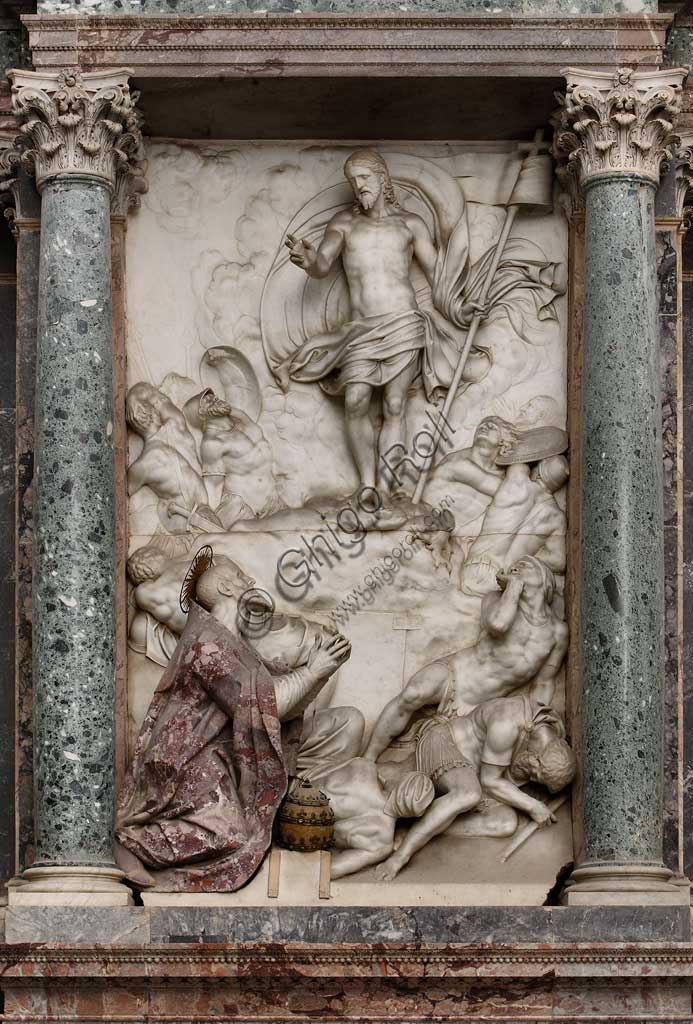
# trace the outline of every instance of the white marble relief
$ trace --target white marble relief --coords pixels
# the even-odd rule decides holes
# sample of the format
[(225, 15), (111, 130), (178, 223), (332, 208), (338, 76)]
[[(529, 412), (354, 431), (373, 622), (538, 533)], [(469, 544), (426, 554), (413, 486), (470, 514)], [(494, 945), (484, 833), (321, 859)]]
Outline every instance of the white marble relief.
[[(238, 143), (201, 146), (155, 145), (149, 147), (150, 188), (128, 240), (128, 372), (130, 580), (129, 685), (132, 738), (187, 620), (177, 600), (191, 558), (206, 545), (243, 570), (255, 591), (269, 595), (275, 616), (300, 615), (350, 640), (350, 654), (306, 710), (298, 767), (330, 795), (337, 818), (333, 877), (346, 902), (365, 885), (376, 905), (380, 889), (404, 882), (452, 901), (459, 870), (484, 885), (478, 864), (470, 872), (469, 855), (480, 844), (500, 864), (501, 843), (531, 821), (539, 828), (554, 821), (545, 790), (566, 786), (575, 768), (563, 734), (563, 663), (567, 642), (562, 593), (566, 559), (565, 308), (566, 239), (562, 218), (550, 211), (552, 179), (547, 161), (508, 144), (471, 147), (438, 144), (377, 147)], [(526, 842), (544, 852), (548, 885), (565, 852), (570, 820), (559, 813), (560, 824)], [(479, 326), (445, 418), (439, 411), (475, 315)], [(421, 502), (414, 502), (415, 486), (434, 440), (437, 447)], [(512, 201), (519, 213), (495, 265), (493, 254)], [(527, 880), (520, 850), (508, 863), (502, 877)], [(431, 882), (436, 850), (445, 852), (438, 880)]]

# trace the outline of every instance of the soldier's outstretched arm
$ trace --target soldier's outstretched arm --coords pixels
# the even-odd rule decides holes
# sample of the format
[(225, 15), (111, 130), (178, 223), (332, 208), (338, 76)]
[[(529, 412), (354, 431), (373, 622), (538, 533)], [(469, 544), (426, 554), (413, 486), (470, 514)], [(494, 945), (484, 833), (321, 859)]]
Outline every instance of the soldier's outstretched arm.
[(555, 815), (549, 811), (544, 804), (525, 793), (505, 775), (506, 768), (497, 765), (481, 764), (480, 781), (483, 791), (490, 795), (502, 803), (525, 812), (536, 822), (541, 825), (551, 823), (556, 821)]
[(376, 723), (370, 740), (363, 755), (366, 759), (375, 761), (391, 742), (406, 729), (413, 712), (425, 706), (440, 703), (446, 691), (450, 670), (446, 662), (435, 662), (422, 669), (411, 678), (403, 690), (385, 706)]

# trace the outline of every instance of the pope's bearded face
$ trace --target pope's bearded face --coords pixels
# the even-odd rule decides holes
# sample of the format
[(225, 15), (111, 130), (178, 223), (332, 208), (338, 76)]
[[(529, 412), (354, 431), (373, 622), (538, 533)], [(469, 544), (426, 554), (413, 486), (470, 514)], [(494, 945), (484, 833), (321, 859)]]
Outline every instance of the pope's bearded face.
[(357, 200), (364, 210), (369, 210), (373, 208), (383, 190), (382, 175), (372, 168), (364, 164), (354, 164), (349, 166), (346, 175)]

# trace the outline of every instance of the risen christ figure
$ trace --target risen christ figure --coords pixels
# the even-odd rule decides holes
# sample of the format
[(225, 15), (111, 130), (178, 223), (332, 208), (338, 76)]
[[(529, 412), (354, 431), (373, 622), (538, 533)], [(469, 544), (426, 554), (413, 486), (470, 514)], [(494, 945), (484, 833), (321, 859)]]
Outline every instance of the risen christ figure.
[[(340, 256), (350, 292), (351, 319), (337, 331), (311, 338), (297, 352), (287, 369), (287, 376), (299, 381), (320, 381), (329, 393), (344, 393), (347, 438), (363, 487), (376, 487), (386, 493), (390, 488), (388, 479), (377, 480), (378, 451), (385, 453), (394, 445), (406, 443), (406, 401), (409, 388), (421, 369), (421, 357), (433, 328), (430, 317), (420, 310), (410, 276), (414, 256), (433, 288), (438, 253), (426, 223), (418, 215), (403, 210), (397, 202), (387, 166), (380, 153), (365, 148), (351, 154), (343, 170), (357, 200), (352, 207), (333, 216), (317, 249), (308, 241), (288, 234), (286, 241), (291, 261), (313, 278), (325, 278)], [(382, 390), (383, 424), (378, 438), (369, 411), (373, 389)], [(474, 301), (462, 307), (462, 317), (468, 319), (484, 308)]]

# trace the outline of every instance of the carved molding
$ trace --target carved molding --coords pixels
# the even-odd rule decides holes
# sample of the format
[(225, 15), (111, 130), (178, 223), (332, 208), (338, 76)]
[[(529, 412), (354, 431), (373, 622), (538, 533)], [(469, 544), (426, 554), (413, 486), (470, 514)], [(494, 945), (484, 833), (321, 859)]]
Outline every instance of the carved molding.
[(408, 977), (415, 978), (480, 976), (488, 971), (496, 978), (504, 966), (512, 976), (515, 967), (535, 965), (540, 973), (549, 966), (594, 965), (601, 977), (604, 966), (655, 964), (668, 969), (667, 974), (689, 974), (693, 963), (693, 952), (689, 946), (661, 943), (639, 943), (630, 946), (619, 943), (584, 944), (580, 946), (573, 943), (527, 944), (517, 948), (493, 945), (435, 944), (388, 944), (384, 955), (382, 944), (299, 944), (286, 942), (269, 945), (228, 943), (211, 950), (197, 943), (170, 945), (106, 946), (96, 949), (83, 945), (49, 948), (5, 945), (0, 961), (7, 981), (14, 977), (18, 967), (23, 980), (31, 976), (41, 976), (44, 968), (59, 964), (78, 966), (81, 977), (112, 977), (112, 965), (127, 965), (127, 977), (166, 975), (168, 968), (183, 964), (190, 965), (190, 976), (219, 978), (221, 966), (226, 966), (231, 974), (251, 975), (254, 971), (285, 976), (287, 968), (314, 979), (316, 966), (324, 977), (348, 975), (355, 968), (359, 976), (382, 975), (384, 960), (395, 974), (404, 968)]
[[(571, 68), (564, 69), (567, 85), (565, 94), (556, 93), (560, 106), (553, 119), (555, 128), (554, 153), (559, 162), (559, 176), (565, 188), (584, 187), (597, 178), (617, 174), (637, 174), (657, 184), (666, 163), (671, 157), (671, 147), (675, 141), (674, 126), (682, 104), (682, 85), (688, 70), (680, 68), (655, 72), (639, 72), (624, 67), (615, 72), (589, 72)], [(569, 178), (574, 178), (574, 184), (567, 183)]]
[[(162, 1019), (183, 1019), (204, 1024), (219, 1018), (219, 1006), (249, 1007), (253, 1017), (280, 1024), (288, 1020), (333, 1019), (353, 1019), (375, 1022), (383, 1019), (456, 1021), (496, 1017), (501, 1004), (505, 1019), (527, 1019), (534, 1006), (570, 1005), (572, 1022), (594, 1020), (594, 1005), (620, 1008), (627, 998), (640, 1019), (662, 1019), (657, 1010), (665, 1004), (680, 1009), (680, 1020), (689, 1019), (685, 1012), (690, 995), (693, 954), (688, 943), (523, 944), (516, 947), (480, 944), (437, 946), (423, 942), (406, 947), (392, 943), (313, 945), (228, 945), (182, 944), (92, 947), (40, 944), (36, 940), (3, 946), (2, 966), (6, 1017), (19, 1020), (28, 1005), (45, 1006), (47, 999), (55, 1015), (66, 1019), (76, 1003), (89, 1006), (89, 1021), (112, 1022), (115, 1006), (123, 1015), (130, 1007), (155, 1001)], [(400, 917), (408, 908), (391, 908)]]
[(26, 148), (22, 155), (23, 162), (35, 175), (38, 189), (55, 177), (84, 176), (96, 179), (122, 196), (128, 193), (128, 182), (142, 178), (140, 117), (136, 109), (138, 94), (130, 92), (128, 81), (131, 72), (125, 68), (112, 71), (82, 73), (70, 70), (51, 73), (14, 70), (8, 73), (12, 88), (12, 104)]
[[(27, 1006), (45, 1006), (47, 999), (57, 1018), (67, 1019), (73, 1005), (88, 1005), (89, 1021), (112, 1022), (115, 1006), (123, 1015), (132, 1005), (155, 1002), (162, 1019), (183, 1019), (201, 1024), (220, 1018), (218, 1008), (224, 1004), (250, 1008), (252, 1017), (283, 1024), (288, 1020), (337, 1019), (336, 1006), (342, 1018), (376, 1022), (382, 1019), (451, 1021), (491, 1019), (501, 1004), (505, 1019), (527, 1019), (534, 1006), (570, 1005), (572, 1022), (594, 1020), (594, 1005), (621, 1008), (626, 997), (639, 1014), (637, 1020), (654, 1019), (665, 999), (685, 1016), (686, 999), (690, 1006), (693, 954), (688, 943), (536, 943), (513, 946), (475, 944), (441, 947), (423, 942), (407, 946), (391, 943), (332, 944), (207, 945), (203, 943), (98, 947), (41, 944), (37, 940), (5, 945), (1, 961), (7, 1018), (21, 1020)], [(397, 916), (408, 908), (392, 908)]]

